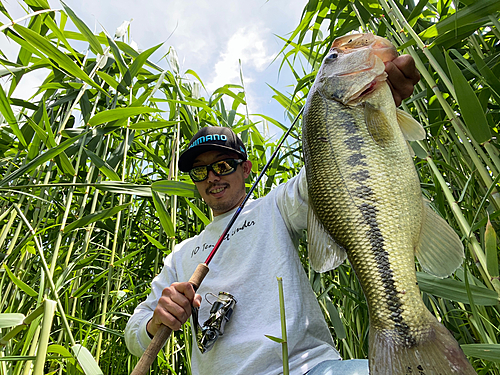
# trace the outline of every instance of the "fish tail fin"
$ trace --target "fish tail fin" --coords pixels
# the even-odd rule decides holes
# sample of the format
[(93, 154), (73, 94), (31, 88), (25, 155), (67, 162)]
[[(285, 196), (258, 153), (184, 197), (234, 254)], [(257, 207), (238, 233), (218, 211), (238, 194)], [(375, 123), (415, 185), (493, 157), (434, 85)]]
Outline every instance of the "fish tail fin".
[(370, 375), (461, 375), (477, 375), (459, 345), (448, 330), (432, 316), (432, 321), (419, 334), (418, 338), (410, 340), (411, 344), (399, 336), (395, 330), (383, 330), (371, 329), (369, 336)]

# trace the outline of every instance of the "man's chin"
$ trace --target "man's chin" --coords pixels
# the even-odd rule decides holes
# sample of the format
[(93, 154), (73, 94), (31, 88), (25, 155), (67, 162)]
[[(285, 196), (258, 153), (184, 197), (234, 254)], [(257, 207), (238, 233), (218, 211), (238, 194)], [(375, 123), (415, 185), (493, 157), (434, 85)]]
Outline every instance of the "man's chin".
[(220, 202), (216, 201), (214, 202), (210, 202), (210, 204), (207, 203), (212, 210), (215, 216), (223, 214), (237, 207), (239, 205), (232, 202)]

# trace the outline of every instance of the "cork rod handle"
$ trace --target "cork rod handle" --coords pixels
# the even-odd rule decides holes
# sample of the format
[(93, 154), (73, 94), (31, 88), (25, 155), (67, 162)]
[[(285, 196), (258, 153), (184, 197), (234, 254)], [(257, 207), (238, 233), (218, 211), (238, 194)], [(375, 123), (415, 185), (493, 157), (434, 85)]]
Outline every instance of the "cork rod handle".
[[(164, 325), (162, 325), (153, 338), (151, 342), (130, 375), (145, 375), (156, 358), (160, 350), (165, 344), (172, 332), (170, 328)], [(189, 281), (193, 286), (195, 291), (198, 289), (209, 270), (208, 266), (204, 263), (200, 263), (191, 277)]]

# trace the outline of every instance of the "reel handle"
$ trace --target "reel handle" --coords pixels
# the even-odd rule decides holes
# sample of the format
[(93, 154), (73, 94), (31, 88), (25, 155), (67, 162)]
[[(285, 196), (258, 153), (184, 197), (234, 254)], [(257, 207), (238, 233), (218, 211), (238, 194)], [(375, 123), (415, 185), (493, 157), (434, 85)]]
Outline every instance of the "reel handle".
[[(162, 325), (155, 335), (147, 348), (141, 357), (139, 361), (130, 375), (145, 375), (156, 358), (159, 352), (171, 335), (172, 331), (169, 327)], [(194, 290), (197, 291), (202, 282), (209, 270), (208, 266), (204, 263), (200, 263), (189, 280), (189, 283), (193, 285)]]

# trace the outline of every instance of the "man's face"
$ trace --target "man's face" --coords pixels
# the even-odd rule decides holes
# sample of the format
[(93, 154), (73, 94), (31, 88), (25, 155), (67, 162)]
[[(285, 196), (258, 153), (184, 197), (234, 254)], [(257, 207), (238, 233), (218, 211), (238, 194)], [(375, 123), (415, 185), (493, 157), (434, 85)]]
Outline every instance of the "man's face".
[[(210, 170), (206, 180), (199, 182), (194, 182), (201, 196), (206, 203), (213, 211), (215, 217), (231, 210), (239, 205), (246, 195), (245, 188), (245, 179), (249, 176), (252, 163), (248, 160), (237, 166), (236, 171), (228, 175), (222, 176), (217, 176)], [(213, 150), (200, 154), (193, 163), (193, 167), (202, 166), (207, 165), (222, 160), (231, 158), (238, 159), (238, 155), (234, 152), (217, 150)]]

